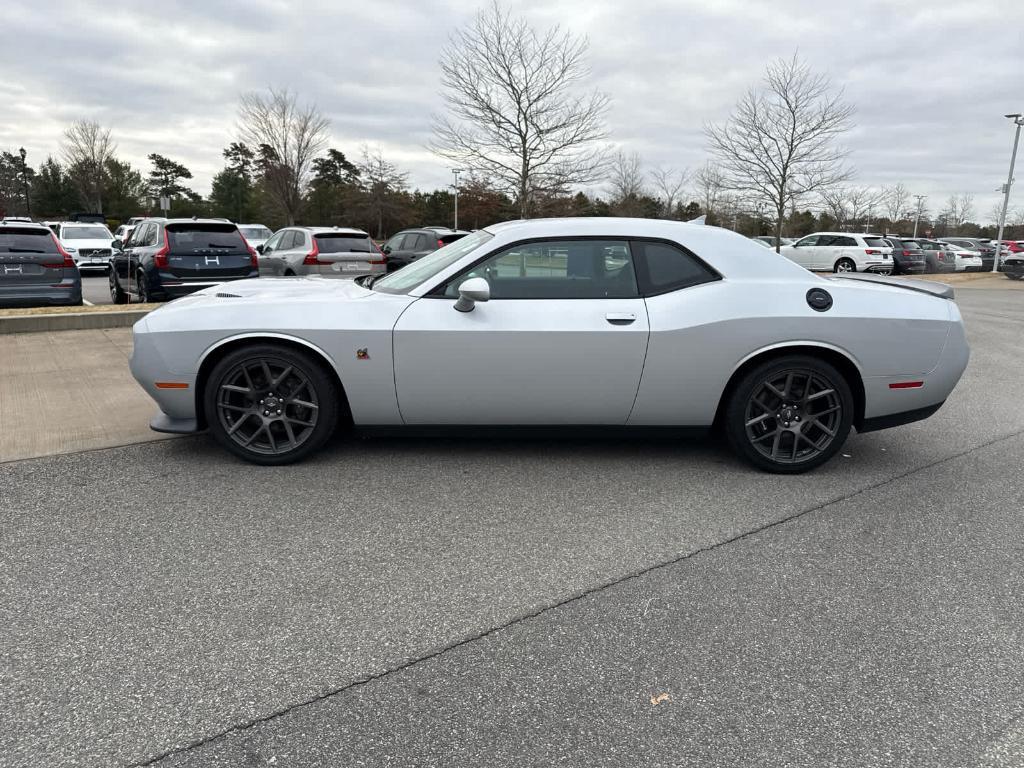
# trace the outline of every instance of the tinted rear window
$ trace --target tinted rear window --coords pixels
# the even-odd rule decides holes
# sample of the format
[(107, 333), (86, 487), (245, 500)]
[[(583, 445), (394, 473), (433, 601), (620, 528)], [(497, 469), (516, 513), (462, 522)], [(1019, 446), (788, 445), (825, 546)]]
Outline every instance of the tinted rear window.
[(235, 226), (218, 224), (176, 224), (167, 226), (171, 247), (192, 250), (197, 250), (215, 248), (228, 248), (246, 250), (246, 245)]
[(451, 233), (453, 234), (442, 235), (437, 239), (444, 244), (449, 244), (466, 236), (466, 233)]
[(879, 248), (890, 247), (888, 242), (884, 239), (879, 237), (864, 237), (865, 243), (868, 247)]
[(55, 253), (57, 249), (49, 230), (21, 229), (3, 227), (0, 231), (0, 252), (7, 253), (30, 253), (34, 252)]
[(315, 235), (318, 244), (318, 248), (321, 253), (342, 253), (346, 252), (371, 253), (375, 251), (368, 235), (340, 234), (319, 234)]

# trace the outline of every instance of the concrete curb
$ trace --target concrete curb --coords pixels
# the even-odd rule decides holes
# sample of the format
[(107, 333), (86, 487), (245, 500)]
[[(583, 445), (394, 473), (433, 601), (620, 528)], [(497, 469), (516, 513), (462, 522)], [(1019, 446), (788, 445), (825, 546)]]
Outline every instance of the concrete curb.
[(114, 328), (131, 326), (151, 311), (150, 309), (32, 315), (20, 315), (0, 316), (0, 334), (5, 334)]

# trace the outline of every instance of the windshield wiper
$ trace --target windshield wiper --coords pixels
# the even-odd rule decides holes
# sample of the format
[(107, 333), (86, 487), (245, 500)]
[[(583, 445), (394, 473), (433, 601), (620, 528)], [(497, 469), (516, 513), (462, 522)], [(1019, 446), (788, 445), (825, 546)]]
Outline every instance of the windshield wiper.
[(12, 247), (7, 250), (7, 252), (12, 253), (47, 253), (47, 251), (43, 250), (36, 249), (20, 248)]

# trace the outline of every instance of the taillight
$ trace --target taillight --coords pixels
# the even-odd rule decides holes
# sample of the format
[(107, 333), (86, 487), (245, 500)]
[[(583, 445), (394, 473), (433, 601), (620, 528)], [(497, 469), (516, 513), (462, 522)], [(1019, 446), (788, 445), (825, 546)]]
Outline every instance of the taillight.
[(438, 239), (437, 242), (437, 247), (440, 248), (444, 247), (445, 243), (440, 239)]
[(166, 228), (163, 233), (164, 239), (164, 245), (154, 253), (154, 265), (158, 268), (163, 269), (168, 268), (169, 242), (169, 238)]
[(76, 265), (72, 256), (65, 250), (55, 234), (51, 233), (51, 237), (56, 247), (58, 252), (62, 257), (62, 261), (56, 262), (43, 263), (42, 266), (46, 268), (56, 269), (61, 268), (74, 268)]
[(865, 252), (866, 255), (880, 255), (881, 253), (880, 251), (871, 249), (866, 249)]
[(321, 263), (318, 259), (319, 251), (318, 242), (315, 236), (312, 240), (312, 249), (305, 257), (303, 261), (304, 265), (314, 266)]
[(371, 241), (374, 247), (379, 255), (379, 259), (370, 259), (369, 263), (375, 265), (379, 265), (386, 264), (386, 256), (380, 247), (376, 242)]
[(250, 261), (252, 269), (258, 269), (258, 252), (243, 238), (250, 255)]
[(902, 256), (907, 257), (911, 257), (912, 255), (911, 251), (907, 250), (903, 250), (902, 252)]

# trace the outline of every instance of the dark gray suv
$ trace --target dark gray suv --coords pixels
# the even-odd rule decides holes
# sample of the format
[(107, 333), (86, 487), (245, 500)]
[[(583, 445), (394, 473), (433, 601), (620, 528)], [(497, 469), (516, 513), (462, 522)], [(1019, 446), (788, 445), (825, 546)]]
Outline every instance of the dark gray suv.
[(410, 229), (399, 232), (386, 241), (382, 249), (385, 255), (387, 272), (392, 272), (405, 266), (423, 256), (436, 250), (469, 234), (469, 232), (438, 227), (425, 227), (417, 229)]
[(40, 223), (0, 221), (0, 307), (25, 307), (55, 305), (82, 305), (82, 289), (81, 276), (72, 256), (63, 248), (49, 228)]

